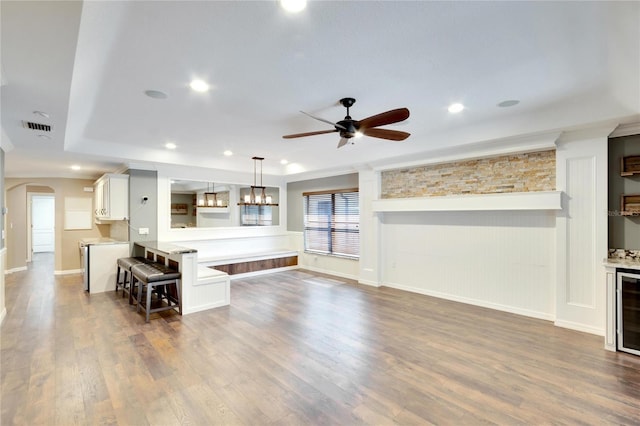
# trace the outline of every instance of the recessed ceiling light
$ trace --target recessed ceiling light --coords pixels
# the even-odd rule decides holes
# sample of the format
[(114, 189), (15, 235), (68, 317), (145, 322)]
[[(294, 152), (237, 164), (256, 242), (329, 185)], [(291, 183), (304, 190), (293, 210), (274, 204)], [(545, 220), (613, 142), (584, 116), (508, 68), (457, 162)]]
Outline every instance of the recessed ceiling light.
[(305, 0), (280, 0), (280, 4), (282, 8), (288, 12), (294, 13), (298, 13), (306, 8), (307, 1)]
[(288, 164), (288, 160), (284, 159), (283, 159), (279, 162), (283, 165), (284, 165)]
[(71, 168), (72, 170), (77, 171), (81, 169), (82, 168), (78, 165), (72, 165)]
[(511, 107), (516, 105), (520, 103), (520, 101), (518, 100), (506, 100), (497, 104), (498, 107)]
[(46, 118), (48, 118), (50, 117), (48, 113), (41, 111), (33, 111), (33, 114)]
[(168, 95), (164, 92), (157, 90), (147, 90), (143, 93), (149, 97), (153, 98), (154, 99), (164, 99), (168, 98)]
[(459, 103), (453, 103), (448, 107), (448, 111), (451, 113), (457, 113), (461, 112), (465, 108), (463, 104)]
[(196, 79), (192, 81), (191, 80), (190, 86), (192, 90), (199, 92), (207, 92), (210, 88), (209, 84), (202, 80)]
[(226, 156), (232, 156), (233, 154), (233, 152), (229, 150), (225, 150), (223, 154)]
[(165, 144), (165, 147), (168, 149), (172, 149), (170, 150), (176, 149), (177, 145), (171, 142), (169, 142)]

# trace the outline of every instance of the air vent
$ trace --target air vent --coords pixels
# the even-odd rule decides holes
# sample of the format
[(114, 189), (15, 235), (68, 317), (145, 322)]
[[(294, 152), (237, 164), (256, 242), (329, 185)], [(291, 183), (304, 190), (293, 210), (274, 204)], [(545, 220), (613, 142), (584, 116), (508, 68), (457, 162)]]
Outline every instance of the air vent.
[(46, 132), (51, 132), (52, 128), (51, 125), (33, 122), (27, 121), (23, 121), (23, 127), (29, 129), (37, 131)]

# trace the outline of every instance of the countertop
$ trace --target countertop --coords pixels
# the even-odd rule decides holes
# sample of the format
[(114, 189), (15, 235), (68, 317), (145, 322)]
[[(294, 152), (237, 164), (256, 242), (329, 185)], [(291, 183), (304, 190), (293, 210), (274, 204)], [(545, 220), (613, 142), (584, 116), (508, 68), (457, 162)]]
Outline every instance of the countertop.
[(79, 240), (79, 245), (82, 246), (98, 245), (113, 244), (129, 244), (129, 241), (124, 241), (116, 240), (112, 238), (104, 237), (96, 237), (94, 238), (83, 238)]
[(640, 261), (636, 259), (622, 258), (608, 258), (604, 260), (604, 266), (618, 268), (624, 268), (631, 269), (640, 270)]
[(194, 253), (198, 251), (195, 249), (177, 245), (171, 243), (154, 241), (140, 241), (134, 243), (137, 245), (149, 249), (154, 250), (168, 254), (175, 254)]

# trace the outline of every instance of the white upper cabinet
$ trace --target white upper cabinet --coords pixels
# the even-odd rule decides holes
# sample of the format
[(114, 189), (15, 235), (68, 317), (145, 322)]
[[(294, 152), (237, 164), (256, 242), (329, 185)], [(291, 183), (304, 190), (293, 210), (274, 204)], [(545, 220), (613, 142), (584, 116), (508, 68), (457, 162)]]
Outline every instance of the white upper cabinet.
[(97, 220), (126, 220), (129, 216), (129, 176), (122, 174), (105, 174), (94, 183), (95, 207), (94, 213)]

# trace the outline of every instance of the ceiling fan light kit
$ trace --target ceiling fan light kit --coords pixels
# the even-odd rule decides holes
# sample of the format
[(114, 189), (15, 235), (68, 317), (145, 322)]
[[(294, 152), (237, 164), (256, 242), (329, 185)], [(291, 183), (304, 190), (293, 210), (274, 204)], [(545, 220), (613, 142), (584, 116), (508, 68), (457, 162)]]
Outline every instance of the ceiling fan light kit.
[(341, 98), (340, 102), (346, 109), (346, 115), (344, 119), (335, 123), (302, 111), (301, 112), (310, 117), (334, 126), (334, 130), (326, 130), (284, 135), (283, 138), (288, 139), (338, 132), (341, 138), (337, 147), (339, 148), (347, 144), (349, 140), (357, 136), (364, 135), (372, 137), (395, 141), (402, 141), (411, 135), (409, 133), (395, 130), (381, 129), (376, 127), (392, 124), (406, 120), (410, 114), (408, 108), (400, 108), (384, 112), (358, 121), (353, 119), (350, 115), (350, 109), (356, 101), (353, 97)]

